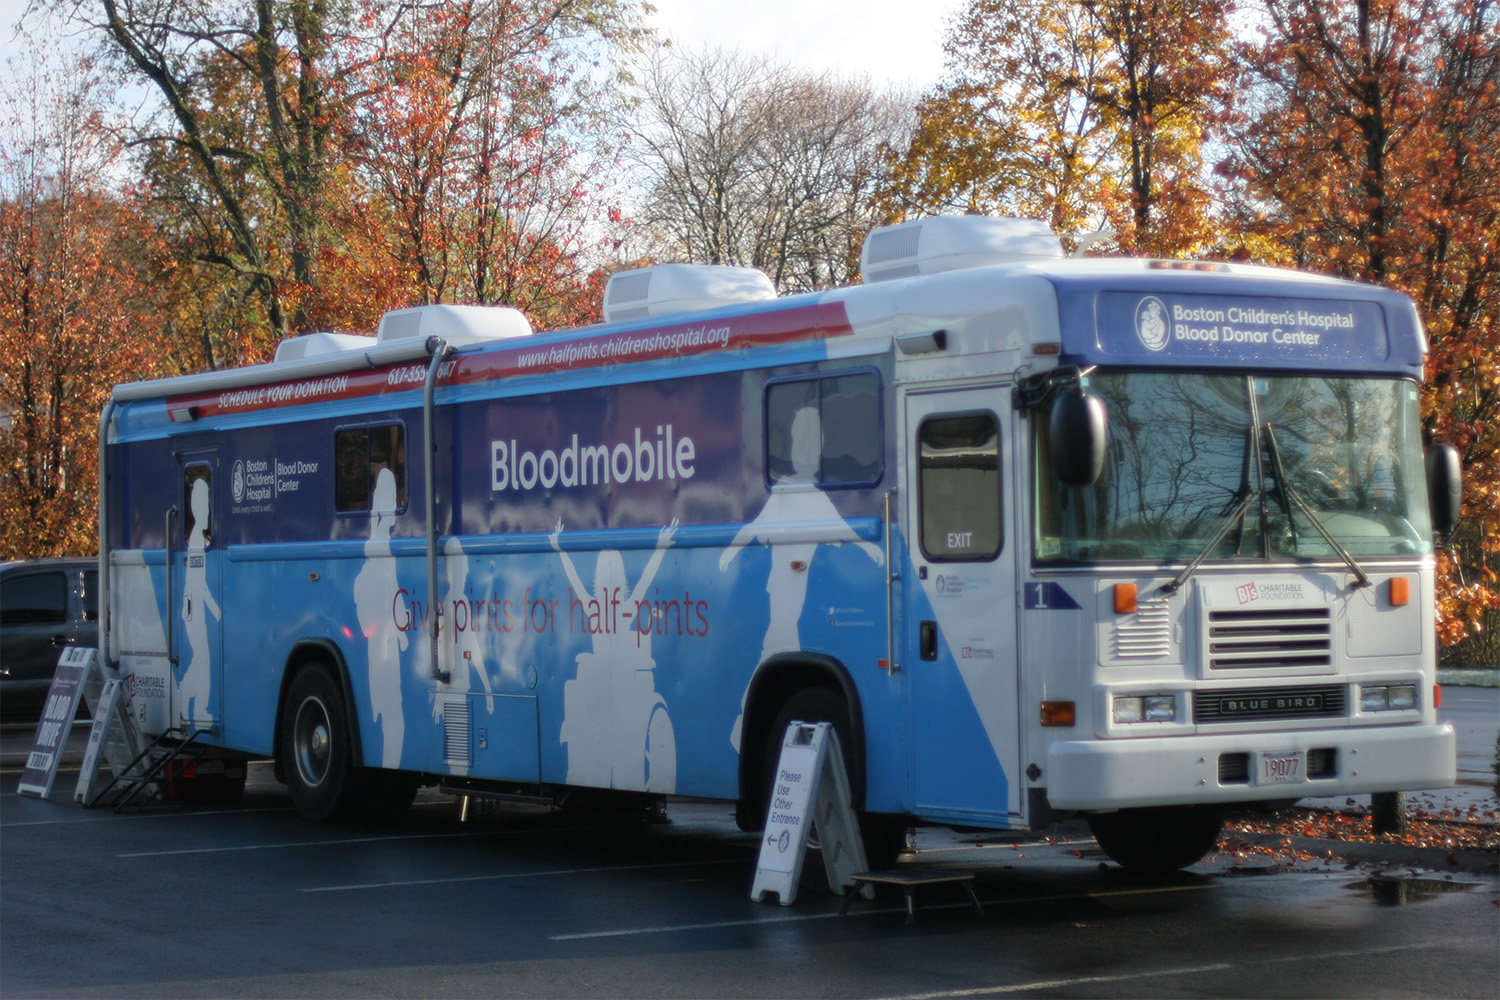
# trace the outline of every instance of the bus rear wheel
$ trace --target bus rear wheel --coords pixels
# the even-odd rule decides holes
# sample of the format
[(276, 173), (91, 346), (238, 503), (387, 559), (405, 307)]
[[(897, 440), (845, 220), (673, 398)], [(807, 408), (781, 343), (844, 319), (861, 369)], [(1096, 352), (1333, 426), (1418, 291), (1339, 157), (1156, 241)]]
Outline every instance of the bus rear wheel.
[(288, 791), (299, 812), (308, 819), (342, 821), (385, 819), (399, 816), (408, 810), (419, 787), (419, 775), (409, 772), (363, 768), (355, 765), (355, 754), (343, 691), (332, 669), (320, 662), (306, 665), (295, 676), (283, 707), (280, 754)]
[(1201, 806), (1173, 806), (1126, 809), (1111, 813), (1090, 815), (1087, 820), (1096, 840), (1107, 855), (1129, 871), (1147, 875), (1163, 875), (1196, 863), (1216, 846), (1223, 824), (1223, 811), (1217, 807)]
[(280, 752), (288, 790), (298, 811), (307, 818), (321, 820), (341, 818), (350, 811), (354, 797), (354, 770), (343, 694), (330, 669), (322, 663), (312, 663), (303, 667), (294, 678), (283, 706)]

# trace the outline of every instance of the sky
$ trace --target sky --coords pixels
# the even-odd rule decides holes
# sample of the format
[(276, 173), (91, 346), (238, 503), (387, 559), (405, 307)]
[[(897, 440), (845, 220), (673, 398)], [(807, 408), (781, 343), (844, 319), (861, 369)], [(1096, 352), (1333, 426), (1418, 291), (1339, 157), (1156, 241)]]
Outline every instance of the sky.
[[(659, 32), (685, 48), (694, 49), (709, 45), (738, 49), (745, 54), (769, 54), (800, 68), (835, 71), (845, 77), (867, 76), (871, 83), (923, 90), (938, 82), (943, 66), (942, 43), (949, 15), (954, 14), (963, 0), (707, 0), (649, 0), (658, 9), (651, 21)], [(0, 61), (18, 52), (11, 28), (26, 6), (26, 0), (0, 0)]]
[(961, 5), (961, 0), (657, 0), (649, 0), (658, 9), (652, 20), (659, 31), (687, 49), (709, 45), (736, 48), (747, 54), (765, 53), (802, 68), (835, 71), (846, 77), (866, 76), (876, 85), (908, 86), (921, 91), (938, 82), (943, 68), (942, 44), (948, 21)]

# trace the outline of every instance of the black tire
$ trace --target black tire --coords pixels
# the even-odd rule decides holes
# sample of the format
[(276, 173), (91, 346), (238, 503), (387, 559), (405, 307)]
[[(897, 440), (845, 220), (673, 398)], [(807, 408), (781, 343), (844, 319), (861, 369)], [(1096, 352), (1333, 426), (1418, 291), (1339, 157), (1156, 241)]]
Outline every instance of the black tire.
[(843, 698), (829, 689), (816, 687), (799, 690), (785, 703), (773, 722), (767, 738), (762, 772), (764, 785), (761, 803), (769, 803), (787, 727), (795, 720), (810, 724), (831, 722), (837, 735), (859, 822), (867, 863), (872, 871), (893, 866), (906, 843), (907, 823), (906, 818), (882, 814), (866, 813), (859, 807), (864, 798), (863, 769), (855, 754), (850, 711)]
[(299, 812), (307, 818), (319, 821), (346, 818), (353, 812), (357, 796), (347, 711), (342, 691), (332, 670), (322, 662), (304, 665), (294, 678), (283, 706), (280, 753), (288, 791)]
[(1174, 806), (1130, 809), (1088, 816), (1089, 826), (1101, 848), (1114, 860), (1128, 870), (1140, 874), (1158, 876), (1192, 865), (1214, 849), (1223, 827), (1223, 811), (1217, 807), (1199, 806)]
[(1379, 792), (1371, 794), (1371, 813), (1373, 830), (1377, 833), (1394, 833), (1403, 834), (1407, 832), (1408, 822), (1404, 790), (1393, 792)]
[(348, 821), (390, 819), (407, 812), (418, 790), (421, 776), (413, 772), (356, 767), (347, 709), (341, 686), (330, 667), (322, 663), (309, 663), (294, 678), (283, 708), (280, 754), (288, 791), (301, 815), (314, 820)]

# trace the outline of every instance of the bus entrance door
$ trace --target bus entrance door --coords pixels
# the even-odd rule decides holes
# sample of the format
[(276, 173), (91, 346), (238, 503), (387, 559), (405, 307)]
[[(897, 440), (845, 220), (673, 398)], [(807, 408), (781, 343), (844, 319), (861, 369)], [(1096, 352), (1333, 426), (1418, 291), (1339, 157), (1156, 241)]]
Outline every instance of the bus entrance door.
[(1020, 815), (1019, 738), (1016, 714), (1017, 679), (1014, 564), (1005, 538), (1014, 489), (1004, 481), (1010, 447), (1008, 392), (991, 387), (907, 394), (904, 408), (908, 449), (905, 527), (912, 567), (905, 592), (903, 663), (910, 687), (914, 806), (921, 815), (1005, 827)]
[(223, 542), (215, 537), (219, 504), (216, 493), (218, 458), (216, 450), (183, 452), (180, 461), (180, 491), (176, 535), (171, 541), (175, 599), (170, 625), (174, 632), (174, 654), (172, 704), (174, 725), (189, 731), (215, 728), (219, 723), (219, 700), (222, 695), (222, 578)]

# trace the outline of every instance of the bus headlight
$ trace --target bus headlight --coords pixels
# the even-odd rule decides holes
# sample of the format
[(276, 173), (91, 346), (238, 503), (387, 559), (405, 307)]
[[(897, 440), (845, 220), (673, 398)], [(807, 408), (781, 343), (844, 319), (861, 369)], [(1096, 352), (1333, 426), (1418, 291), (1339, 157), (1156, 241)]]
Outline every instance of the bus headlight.
[(1117, 724), (1124, 724), (1144, 722), (1175, 722), (1175, 695), (1153, 695), (1151, 696), (1116, 696), (1113, 700), (1113, 721)]
[(1360, 704), (1362, 712), (1377, 712), (1389, 710), (1411, 710), (1416, 708), (1416, 686), (1412, 684), (1399, 684), (1397, 685), (1378, 685), (1362, 686)]

